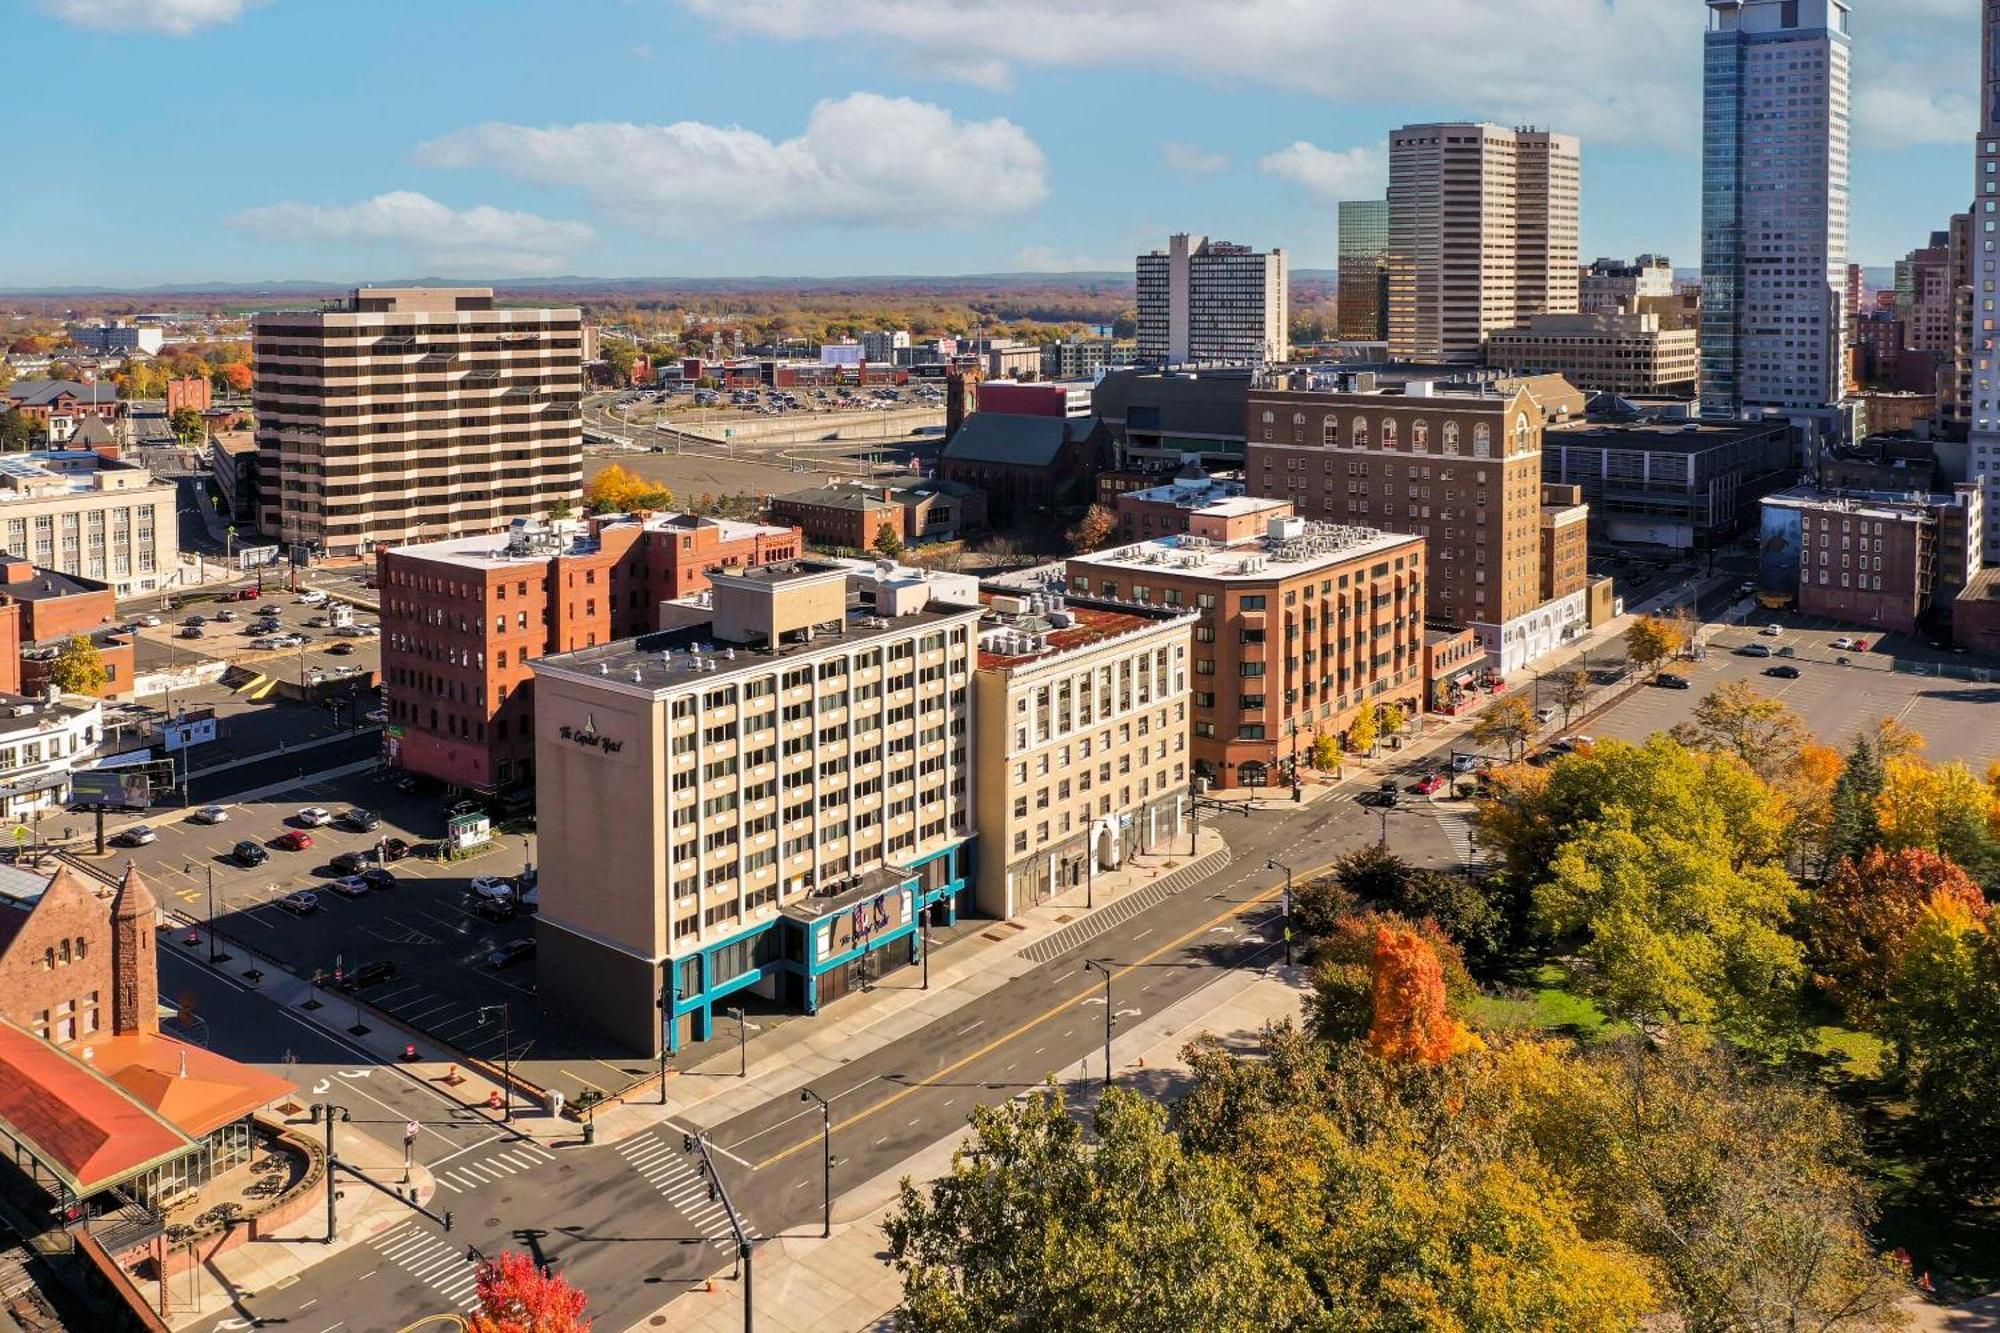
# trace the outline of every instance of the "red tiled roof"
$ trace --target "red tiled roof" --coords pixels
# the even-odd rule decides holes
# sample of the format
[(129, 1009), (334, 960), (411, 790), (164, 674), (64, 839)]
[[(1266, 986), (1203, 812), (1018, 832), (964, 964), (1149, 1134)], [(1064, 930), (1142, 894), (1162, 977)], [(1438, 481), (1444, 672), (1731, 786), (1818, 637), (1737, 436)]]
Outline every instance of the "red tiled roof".
[(78, 1195), (89, 1194), (190, 1149), (194, 1141), (75, 1056), (0, 1019), (0, 1131), (28, 1147)]

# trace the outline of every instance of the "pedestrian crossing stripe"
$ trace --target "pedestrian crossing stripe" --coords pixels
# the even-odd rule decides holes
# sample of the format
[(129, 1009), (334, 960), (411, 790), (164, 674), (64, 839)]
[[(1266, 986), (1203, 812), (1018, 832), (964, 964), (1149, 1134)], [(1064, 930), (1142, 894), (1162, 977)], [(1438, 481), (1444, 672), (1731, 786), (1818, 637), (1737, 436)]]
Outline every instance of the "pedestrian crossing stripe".
[(467, 1309), (477, 1303), (477, 1265), (466, 1257), (466, 1252), (419, 1223), (391, 1231), (372, 1243), (374, 1249), (460, 1309)]
[(713, 1247), (726, 1252), (734, 1251), (735, 1237), (726, 1211), (719, 1200), (711, 1197), (709, 1185), (679, 1146), (670, 1144), (651, 1134), (621, 1143), (617, 1150), (641, 1177), (699, 1229)]
[(527, 1142), (494, 1152), (478, 1160), (433, 1168), (433, 1179), (443, 1188), (453, 1193), (461, 1193), (525, 1173), (556, 1159), (554, 1153), (537, 1143)]

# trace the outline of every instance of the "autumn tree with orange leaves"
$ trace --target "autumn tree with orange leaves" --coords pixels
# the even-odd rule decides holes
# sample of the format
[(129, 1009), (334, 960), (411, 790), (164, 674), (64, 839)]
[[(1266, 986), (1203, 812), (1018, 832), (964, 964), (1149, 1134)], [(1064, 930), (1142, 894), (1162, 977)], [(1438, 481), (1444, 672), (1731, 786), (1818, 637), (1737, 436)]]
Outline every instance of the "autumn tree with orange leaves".
[(1415, 931), (1384, 926), (1377, 928), (1372, 968), (1373, 1023), (1368, 1038), (1370, 1050), (1391, 1063), (1441, 1064), (1462, 1053), (1483, 1048), (1481, 1040), (1451, 1014), (1447, 999), (1443, 964), (1434, 946)]
[(470, 1333), (589, 1333), (593, 1322), (582, 1314), (589, 1300), (585, 1294), (570, 1286), (563, 1277), (537, 1266), (525, 1252), (509, 1251), (479, 1265), (475, 1284), (480, 1307), (470, 1317)]
[(1980, 886), (1948, 857), (1920, 847), (1889, 852), (1876, 847), (1857, 862), (1844, 859), (1820, 891), (1810, 917), (1814, 981), (1858, 1024), (1873, 1027), (1879, 1020), (1909, 940), (1928, 910), (1939, 901), (1954, 901), (1976, 919), (1985, 919), (1988, 909)]

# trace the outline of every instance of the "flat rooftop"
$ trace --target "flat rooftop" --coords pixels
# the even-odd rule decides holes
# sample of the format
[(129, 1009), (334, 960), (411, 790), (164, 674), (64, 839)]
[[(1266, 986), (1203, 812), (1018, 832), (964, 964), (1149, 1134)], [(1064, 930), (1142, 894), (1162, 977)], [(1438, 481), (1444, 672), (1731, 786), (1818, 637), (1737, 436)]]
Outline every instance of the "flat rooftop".
[(554, 555), (587, 555), (599, 548), (599, 542), (585, 530), (569, 533), (536, 533), (540, 540), (523, 543), (515, 542), (508, 533), (495, 533), (390, 547), (390, 554), (403, 558), (422, 560), (476, 570), (486, 570), (544, 564)]
[(1900, 521), (1925, 521), (1939, 508), (1957, 503), (1957, 496), (1919, 493), (1907, 498), (1900, 498), (1885, 494), (1827, 491), (1801, 486), (1765, 497), (1762, 503), (1785, 508), (1823, 510), (1861, 517)]
[(1154, 615), (1067, 599), (1057, 609), (1013, 614), (1000, 612), (993, 604), (1019, 594), (983, 590), (980, 597), (990, 616), (982, 621), (978, 665), (980, 669), (1007, 669), (1095, 646), (1172, 621), (1195, 618), (1192, 609), (1170, 609)]
[(1205, 538), (1187, 535), (1168, 536), (1089, 555), (1073, 557), (1070, 564), (1132, 572), (1152, 572), (1187, 577), (1265, 581), (1299, 574), (1397, 550), (1422, 539), (1413, 535), (1386, 532), (1371, 528), (1303, 521), (1300, 536), (1284, 539), (1257, 537), (1225, 545)]
[(1549, 423), (1543, 435), (1543, 449), (1566, 447), (1629, 449), (1674, 453), (1696, 453), (1750, 439), (1789, 435), (1789, 426), (1783, 421), (1750, 422), (1640, 421), (1572, 420), (1562, 423)]

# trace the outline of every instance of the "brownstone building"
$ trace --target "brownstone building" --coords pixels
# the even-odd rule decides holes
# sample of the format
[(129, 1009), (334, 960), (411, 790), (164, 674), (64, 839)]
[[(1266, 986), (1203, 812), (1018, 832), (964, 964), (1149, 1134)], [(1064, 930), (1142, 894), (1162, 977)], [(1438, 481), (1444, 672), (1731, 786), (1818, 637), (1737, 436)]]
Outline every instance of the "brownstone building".
[(987, 496), (988, 520), (996, 526), (1028, 522), (1039, 516), (1093, 501), (1096, 473), (1115, 464), (1115, 449), (1109, 429), (1096, 417), (1067, 418), (980, 412), (967, 419), (946, 444), (939, 459), (938, 477), (977, 488)]
[(1476, 629), (1495, 668), (1510, 672), (1543, 655), (1585, 628), (1587, 613), (1583, 584), (1545, 592), (1543, 549), (1542, 445), (1546, 425), (1581, 409), (1581, 396), (1559, 378), (1483, 383), (1413, 381), (1384, 388), (1362, 374), (1338, 377), (1323, 387), (1253, 388), (1248, 401), (1246, 481), (1253, 494), (1289, 501), (1302, 518), (1412, 532), (1425, 538), (1429, 553), (1428, 615)]
[(1222, 787), (1274, 785), (1288, 781), (1295, 762), (1309, 754), (1315, 735), (1344, 733), (1364, 704), (1402, 703), (1413, 715), (1421, 706), (1424, 660), (1425, 542), (1418, 537), (1286, 517), (1269, 520), (1264, 536), (1225, 541), (1197, 518), (1192, 532), (1071, 559), (1067, 564), (1068, 587), (1076, 596), (1148, 607), (1195, 610), (1192, 716), (1194, 775)]
[(1952, 493), (1913, 498), (1886, 493), (1817, 491), (1803, 487), (1765, 498), (1766, 533), (1795, 521), (1798, 532), (1797, 604), (1800, 611), (1880, 631), (1913, 632), (1928, 611), (1949, 609), (1977, 579), (1981, 569), (1979, 542), (1984, 508), (1979, 482), (1957, 484)]
[(836, 482), (772, 498), (765, 508), (774, 521), (795, 524), (814, 545), (864, 550), (873, 547), (885, 522), (904, 545), (953, 539), (986, 526), (986, 497), (975, 488), (947, 480), (927, 479)]
[(198, 412), (206, 412), (213, 404), (213, 390), (211, 382), (203, 377), (186, 377), (169, 380), (166, 387), (166, 407), (169, 415), (182, 408), (188, 408)]
[(606, 643), (660, 628), (660, 605), (707, 591), (711, 572), (748, 569), (798, 557), (803, 541), (799, 529), (675, 514), (643, 517), (608, 516), (558, 525), (517, 524), (509, 534), (386, 549), (377, 557), (382, 613), (382, 676), (387, 698), (387, 756), (391, 764), (460, 787), (494, 792), (531, 782), (534, 747), (530, 661), (541, 656)]

